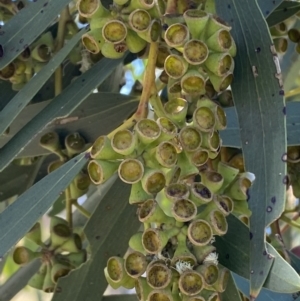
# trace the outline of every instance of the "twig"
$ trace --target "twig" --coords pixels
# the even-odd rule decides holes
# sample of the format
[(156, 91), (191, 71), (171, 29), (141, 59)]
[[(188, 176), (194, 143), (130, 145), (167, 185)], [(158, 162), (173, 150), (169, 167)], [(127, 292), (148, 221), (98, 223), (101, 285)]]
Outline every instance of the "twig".
[[(287, 222), (283, 219), (282, 218), (285, 215), (282, 215), (281, 218), (281, 219), (287, 223), (283, 228), (281, 231), (282, 235), (283, 234), (288, 230), (290, 226), (295, 226), (293, 225), (288, 222)], [(292, 217), (292, 219), (290, 219), (285, 216), (285, 219), (288, 219), (289, 221), (293, 221), (297, 220), (300, 216), (300, 212), (297, 212), (295, 216)], [(297, 224), (298, 226), (298, 223)]]
[(291, 90), (286, 93), (285, 94), (285, 98), (287, 98), (298, 95), (299, 93), (300, 95), (300, 87), (299, 87), (295, 89), (293, 89)]
[(91, 217), (91, 213), (82, 206), (78, 204), (77, 200), (75, 200), (74, 199), (73, 204), (81, 214), (85, 216), (86, 218), (90, 218)]
[(70, 186), (68, 186), (65, 191), (65, 198), (66, 208), (66, 219), (68, 222), (70, 227), (72, 228), (73, 224), (72, 210), (72, 206), (73, 200), (71, 197)]
[[(299, 218), (299, 213), (296, 213), (298, 214), (291, 219), (284, 215), (283, 215), (279, 218), (284, 222), (288, 224), (289, 226), (294, 227), (298, 229), (300, 229), (300, 224), (295, 221), (295, 220)], [(283, 230), (280, 232), (283, 233)]]

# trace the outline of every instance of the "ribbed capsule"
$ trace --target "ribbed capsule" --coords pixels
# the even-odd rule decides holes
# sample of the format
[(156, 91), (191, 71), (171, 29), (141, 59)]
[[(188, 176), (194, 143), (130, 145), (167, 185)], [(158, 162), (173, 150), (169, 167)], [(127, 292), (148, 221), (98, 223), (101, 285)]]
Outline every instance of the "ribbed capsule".
[(151, 288), (156, 289), (162, 289), (167, 287), (170, 283), (172, 279), (172, 273), (170, 269), (163, 263), (159, 262), (152, 262), (148, 267), (146, 272), (147, 274), (147, 282)]
[(196, 9), (189, 9), (184, 12), (183, 16), (186, 23), (191, 34), (193, 39), (199, 39), (203, 33), (204, 30), (209, 18), (209, 14), (202, 10)]
[(202, 41), (196, 39), (192, 39), (185, 43), (183, 50), (183, 55), (185, 59), (189, 64), (194, 65), (199, 65), (205, 62), (206, 62), (207, 58), (208, 58), (209, 50), (206, 44)]
[(189, 31), (187, 27), (185, 25), (178, 23), (170, 25), (165, 33), (165, 37), (164, 37), (167, 44), (171, 47), (176, 48), (183, 47), (185, 43), (189, 40)]
[(96, 159), (98, 160), (91, 160), (88, 165), (87, 169), (91, 180), (94, 184), (99, 185), (105, 182), (117, 171), (119, 166), (119, 162), (114, 162), (110, 161), (100, 160)]
[(188, 237), (192, 244), (196, 246), (204, 246), (210, 243), (211, 240), (213, 235), (213, 232), (211, 227), (207, 221), (199, 219), (195, 220), (189, 224), (188, 231)]

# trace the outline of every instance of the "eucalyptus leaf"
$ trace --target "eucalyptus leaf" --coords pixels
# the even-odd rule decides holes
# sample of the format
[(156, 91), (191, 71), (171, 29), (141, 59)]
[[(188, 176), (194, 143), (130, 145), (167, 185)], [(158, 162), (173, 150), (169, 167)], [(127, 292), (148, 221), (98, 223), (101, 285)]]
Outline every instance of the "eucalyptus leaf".
[(24, 193), (12, 204), (8, 207), (0, 215), (0, 242), (0, 258), (4, 256), (32, 227), (38, 219), (42, 217), (53, 203), (71, 182), (76, 175), (77, 175), (87, 162), (88, 158), (85, 153), (83, 153), (75, 157), (34, 185)]
[(296, 13), (300, 11), (300, 3), (284, 1), (267, 17), (267, 22), (270, 27), (274, 26), (277, 24), (282, 22), (296, 14)]
[[(123, 183), (119, 178), (107, 193), (92, 215), (85, 227), (84, 231), (91, 247), (91, 258), (78, 269), (73, 271), (66, 277), (59, 279), (57, 287), (62, 288), (55, 292), (52, 301), (62, 301), (69, 300), (76, 301), (83, 300), (96, 301), (100, 300), (107, 286), (103, 271), (106, 266), (107, 259), (112, 256), (123, 256), (128, 246), (128, 241), (132, 234), (137, 231), (139, 224), (136, 214), (136, 207), (128, 205), (128, 199), (130, 191), (130, 185)], [(72, 289), (69, 288), (72, 282)]]
[(122, 61), (121, 59), (113, 60), (104, 58), (74, 81), (46, 107), (35, 117), (22, 128), (0, 151), (0, 172), (26, 147), (34, 137), (46, 127), (50, 123), (60, 118), (65, 118), (77, 108), (97, 86), (105, 80)]
[(225, 292), (224, 291), (221, 295), (222, 301), (242, 301), (239, 291), (233, 278), (232, 274), (230, 274), (227, 286)]
[(257, 3), (264, 17), (266, 18), (283, 2), (285, 1), (283, 0), (274, 0), (270, 1), (262, 0), (256, 0)]
[(287, 251), (287, 252), (291, 261), (291, 264), (293, 268), (294, 268), (297, 273), (300, 273), (300, 258), (292, 252), (288, 250)]
[(74, 36), (47, 64), (40, 72), (31, 79), (5, 107), (0, 113), (0, 135), (4, 133), (11, 123), (16, 119), (18, 115), (22, 110), (31, 100), (37, 92), (41, 89), (44, 84), (60, 65), (69, 53), (81, 39), (81, 37), (87, 30), (83, 29)]
[(37, 39), (58, 15), (63, 8), (71, 1), (69, 0), (39, 0), (24, 8), (0, 29), (0, 45), (2, 46), (4, 53), (0, 60), (0, 69), (2, 69), (13, 60), (36, 39)]
[[(238, 48), (235, 64), (234, 80), (232, 84), (232, 92), (238, 116), (245, 167), (247, 171), (254, 173), (255, 181), (249, 193), (249, 207), (252, 212), (250, 220), (250, 229), (252, 239), (250, 243), (250, 271), (262, 271), (264, 273), (250, 274), (250, 294), (252, 299), (256, 297), (265, 281), (273, 262), (273, 258), (269, 259), (262, 254), (266, 251), (264, 228), (281, 215), (284, 205), (286, 185), (286, 164), (282, 159), (286, 151), (286, 121), (282, 82), (278, 79), (280, 72), (278, 68), (279, 61), (267, 25), (255, 0), (243, 2), (235, 0), (226, 1), (216, 0), (216, 10), (232, 27), (232, 34)], [(266, 12), (262, 9), (264, 16)]]

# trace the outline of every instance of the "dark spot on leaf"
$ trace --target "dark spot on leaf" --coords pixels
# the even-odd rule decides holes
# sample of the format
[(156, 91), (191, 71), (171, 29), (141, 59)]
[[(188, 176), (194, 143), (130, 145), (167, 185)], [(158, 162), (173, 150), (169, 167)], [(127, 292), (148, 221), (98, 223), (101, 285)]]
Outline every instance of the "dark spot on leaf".
[(282, 10), (285, 12), (287, 12), (287, 8), (286, 7)]
[(247, 202), (250, 200), (250, 196), (249, 189), (246, 190)]
[(82, 79), (82, 82), (85, 82), (85, 79)]
[(266, 251), (263, 251), (263, 254), (264, 256), (268, 254), (267, 253)]
[(276, 203), (276, 197), (274, 195), (271, 199), (271, 203), (274, 204)]
[(6, 33), (4, 31), (0, 31), (0, 35), (4, 35)]
[(234, 20), (233, 19), (229, 20), (231, 21), (232, 24)]
[(251, 241), (253, 237), (253, 233), (251, 232), (249, 233), (250, 237), (250, 239)]
[(22, 39), (20, 39), (19, 43), (23, 43), (24, 41), (23, 37)]
[(286, 106), (284, 106), (282, 111), (285, 116), (286, 114)]
[(272, 207), (270, 206), (268, 206), (266, 210), (268, 213), (272, 212)]
[(261, 48), (259, 47), (258, 46), (255, 50), (256, 53), (260, 53), (261, 52)]
[(289, 183), (289, 178), (286, 174), (286, 176), (284, 176), (283, 180), (283, 184), (288, 185)]
[(266, 11), (265, 14), (268, 15), (269, 13), (269, 11)]
[(163, 24), (162, 26), (163, 30), (167, 30), (169, 26), (167, 25), (169, 24)]
[(283, 89), (282, 88), (279, 92), (279, 95), (284, 96), (285, 94)]
[(16, 52), (19, 52), (19, 49), (17, 49)]
[(281, 158), (281, 159), (283, 162), (287, 162), (287, 153), (284, 153)]
[(44, 3), (43, 7), (44, 6), (45, 8), (48, 4), (48, 3), (49, 2)]
[(79, 161), (77, 159), (73, 162), (77, 163)]
[(227, 9), (231, 9), (231, 5), (229, 3), (227, 7), (229, 8)]
[(258, 274), (263, 275), (263, 271), (259, 271), (261, 272)]
[(229, 254), (226, 254), (225, 258), (228, 259), (229, 259)]
[(41, 10), (41, 13), (43, 13), (43, 10)]
[(0, 43), (0, 58), (4, 56), (4, 50), (2, 45)]
[(87, 159), (90, 159), (91, 157), (89, 152), (88, 151), (85, 155), (86, 160)]
[(99, 235), (98, 235), (94, 238), (97, 240), (99, 240), (101, 236)]
[(276, 96), (274, 95), (276, 94), (272, 94), (272, 97)]

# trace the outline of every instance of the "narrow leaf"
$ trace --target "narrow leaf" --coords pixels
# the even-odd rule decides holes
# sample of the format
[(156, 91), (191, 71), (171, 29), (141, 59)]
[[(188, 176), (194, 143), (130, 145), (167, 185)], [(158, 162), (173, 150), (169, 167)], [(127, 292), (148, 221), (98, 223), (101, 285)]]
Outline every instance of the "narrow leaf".
[(84, 153), (75, 157), (34, 185), (23, 194), (11, 205), (3, 212), (0, 215), (0, 242), (0, 258), (4, 256), (32, 227), (38, 219), (42, 217), (53, 203), (71, 182), (87, 162), (87, 159)]
[(117, 60), (112, 60), (104, 58), (86, 72), (79, 77), (73, 82), (45, 108), (34, 118), (21, 129), (0, 151), (0, 172), (26, 147), (35, 136), (45, 128), (48, 124), (56, 119), (66, 117), (78, 107), (96, 87), (102, 83), (112, 72), (116, 66), (122, 62), (121, 58)]
[(71, 1), (69, 0), (38, 0), (23, 9), (0, 29), (0, 45), (2, 45), (4, 52), (4, 56), (0, 60), (0, 69), (2, 69), (12, 61), (40, 35), (44, 32), (44, 31), (58, 15), (63, 8)]
[(296, 13), (300, 11), (300, 3), (284, 1), (267, 17), (267, 22), (270, 27), (274, 26), (277, 24), (282, 22), (296, 14)]
[[(216, 237), (215, 247), (221, 251), (218, 258), (220, 263), (235, 273), (249, 280), (249, 262), (250, 258), (249, 247), (249, 241), (251, 237), (248, 227), (234, 216), (230, 215), (227, 219), (228, 223), (228, 231), (223, 237)], [(300, 290), (300, 277), (293, 269), (278, 253), (268, 242), (267, 245), (267, 250), (262, 255), (268, 260), (272, 261), (272, 257), (274, 257), (274, 262), (270, 270), (265, 270), (263, 266), (257, 270), (253, 270), (250, 274), (254, 277), (261, 274), (267, 273), (266, 281), (263, 286), (270, 290), (283, 293), (293, 293)]]
[(15, 120), (18, 115), (22, 110), (32, 99), (37, 92), (41, 89), (44, 84), (61, 64), (65, 58), (74, 47), (80, 41), (81, 37), (87, 30), (83, 29), (72, 38), (48, 63), (43, 69), (26, 84), (23, 88), (7, 105), (0, 113), (0, 135), (4, 133), (11, 123)]
[(287, 251), (287, 252), (291, 261), (291, 264), (293, 268), (294, 268), (297, 273), (300, 273), (300, 258), (292, 252), (288, 250)]
[[(131, 235), (138, 230), (139, 222), (135, 215), (136, 207), (128, 205), (128, 199), (130, 191), (130, 186), (122, 182), (118, 179), (107, 193), (96, 209), (86, 226), (84, 231), (91, 246), (92, 255), (89, 261), (84, 264), (78, 269), (72, 272), (66, 277), (60, 279), (57, 286), (61, 289), (54, 294), (52, 301), (63, 301), (67, 300), (78, 301), (86, 300), (93, 301), (101, 300), (103, 294), (107, 286), (103, 271), (106, 265), (108, 258), (112, 256), (123, 256), (128, 247), (128, 241)], [(69, 288), (72, 282), (72, 289)]]
[(264, 17), (267, 18), (281, 3), (285, 0), (273, 0), (269, 1), (263, 0), (256, 0), (257, 3)]
[[(256, 297), (265, 281), (273, 261), (262, 254), (265, 250), (265, 227), (278, 218), (283, 210), (285, 197), (286, 165), (282, 158), (286, 151), (285, 103), (283, 98), (282, 81), (278, 79), (280, 75), (279, 62), (267, 25), (255, 0), (244, 2), (234, 0), (226, 1), (216, 0), (216, 6), (218, 14), (233, 26), (232, 33), (237, 45), (238, 52), (235, 61), (236, 65), (232, 87), (232, 91), (241, 131), (241, 139), (245, 165), (246, 170), (255, 174), (256, 180), (250, 191), (250, 197), (249, 206), (252, 213), (250, 220), (250, 229), (252, 239), (250, 243), (250, 271), (254, 271), (254, 274), (250, 274), (251, 299)], [(258, 273), (263, 269), (263, 274)]]

